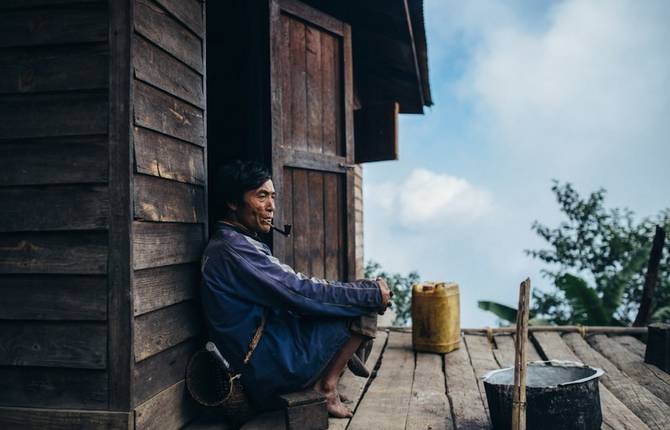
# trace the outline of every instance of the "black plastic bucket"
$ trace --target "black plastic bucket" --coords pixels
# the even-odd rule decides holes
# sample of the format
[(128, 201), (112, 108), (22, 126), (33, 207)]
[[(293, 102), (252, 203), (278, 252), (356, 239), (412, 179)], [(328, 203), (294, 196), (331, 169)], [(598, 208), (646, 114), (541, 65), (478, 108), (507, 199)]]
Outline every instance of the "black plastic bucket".
[[(586, 366), (580, 363), (563, 361), (549, 361), (528, 363), (526, 382), (526, 393), (527, 407), (526, 412), (527, 430), (601, 430), (602, 418), (598, 380), (603, 373), (601, 369)], [(513, 389), (513, 367), (493, 371), (486, 375), (484, 382), (493, 428), (497, 430), (511, 429), (511, 424)]]

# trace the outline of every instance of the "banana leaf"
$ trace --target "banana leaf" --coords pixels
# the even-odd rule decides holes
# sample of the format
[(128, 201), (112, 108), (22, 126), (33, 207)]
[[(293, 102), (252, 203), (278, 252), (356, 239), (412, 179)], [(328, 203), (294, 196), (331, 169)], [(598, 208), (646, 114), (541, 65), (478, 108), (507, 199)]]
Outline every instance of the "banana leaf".
[(490, 301), (478, 301), (478, 307), (483, 310), (491, 312), (501, 319), (507, 321), (511, 323), (515, 323), (517, 316), (517, 310), (509, 306), (494, 302)]
[(565, 274), (556, 279), (556, 287), (563, 291), (566, 297), (570, 302), (574, 311), (575, 322), (588, 325), (606, 325), (610, 324), (612, 320), (595, 289), (589, 287), (585, 280), (576, 276), (569, 274)]

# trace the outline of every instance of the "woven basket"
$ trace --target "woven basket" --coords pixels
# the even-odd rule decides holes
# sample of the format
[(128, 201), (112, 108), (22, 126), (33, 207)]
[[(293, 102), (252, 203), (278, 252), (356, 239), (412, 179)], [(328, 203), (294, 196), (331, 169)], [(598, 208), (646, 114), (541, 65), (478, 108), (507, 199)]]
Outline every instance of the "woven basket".
[(193, 399), (204, 408), (207, 413), (213, 416), (219, 416), (236, 421), (244, 421), (253, 413), (239, 377), (230, 373), (204, 348), (195, 352), (189, 360), (186, 371), (186, 383), (188, 391)]

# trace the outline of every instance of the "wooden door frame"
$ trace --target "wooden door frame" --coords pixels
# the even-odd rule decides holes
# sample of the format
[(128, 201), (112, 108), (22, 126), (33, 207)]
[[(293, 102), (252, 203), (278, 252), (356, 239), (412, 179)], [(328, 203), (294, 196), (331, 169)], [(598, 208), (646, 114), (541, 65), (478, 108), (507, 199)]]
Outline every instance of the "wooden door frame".
[[(269, 0), (270, 76), (271, 120), (271, 157), (273, 181), (278, 192), (283, 190), (283, 168), (288, 167), (326, 171), (345, 175), (346, 211), (345, 215), (346, 271), (348, 280), (354, 280), (356, 276), (355, 252), (356, 248), (354, 194), (354, 173), (353, 169), (354, 157), (353, 72), (352, 56), (351, 29), (349, 25), (303, 3), (296, 0)], [(344, 133), (344, 141), (345, 157), (322, 154), (313, 154), (306, 151), (284, 149), (281, 145), (283, 141), (282, 118), (283, 120), (281, 73), (279, 60), (275, 61), (276, 54), (281, 49), (280, 38), (275, 36), (280, 32), (280, 15), (282, 11), (323, 29), (341, 38), (341, 67), (343, 102), (341, 107), (343, 124), (339, 125)], [(273, 250), (276, 256), (282, 260), (285, 256), (284, 241), (274, 233), (273, 242)]]

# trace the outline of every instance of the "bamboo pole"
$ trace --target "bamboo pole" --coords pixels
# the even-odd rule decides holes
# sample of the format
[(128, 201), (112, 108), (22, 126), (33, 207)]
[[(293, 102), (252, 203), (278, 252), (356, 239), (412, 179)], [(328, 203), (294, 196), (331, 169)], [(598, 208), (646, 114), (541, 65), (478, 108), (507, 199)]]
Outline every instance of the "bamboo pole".
[[(584, 335), (593, 334), (607, 334), (630, 335), (640, 335), (647, 334), (647, 327), (627, 327), (605, 326), (581, 326), (570, 325), (566, 326), (528, 326), (528, 332), (556, 332), (563, 333), (576, 332)], [(462, 328), (462, 334), (512, 334), (516, 332), (516, 327), (485, 327), (483, 328)]]
[(515, 350), (514, 381), (513, 403), (512, 410), (512, 430), (526, 430), (526, 372), (527, 368), (526, 351), (526, 345), (528, 337), (529, 302), (530, 296), (530, 279), (528, 278), (520, 284), (517, 316)]

